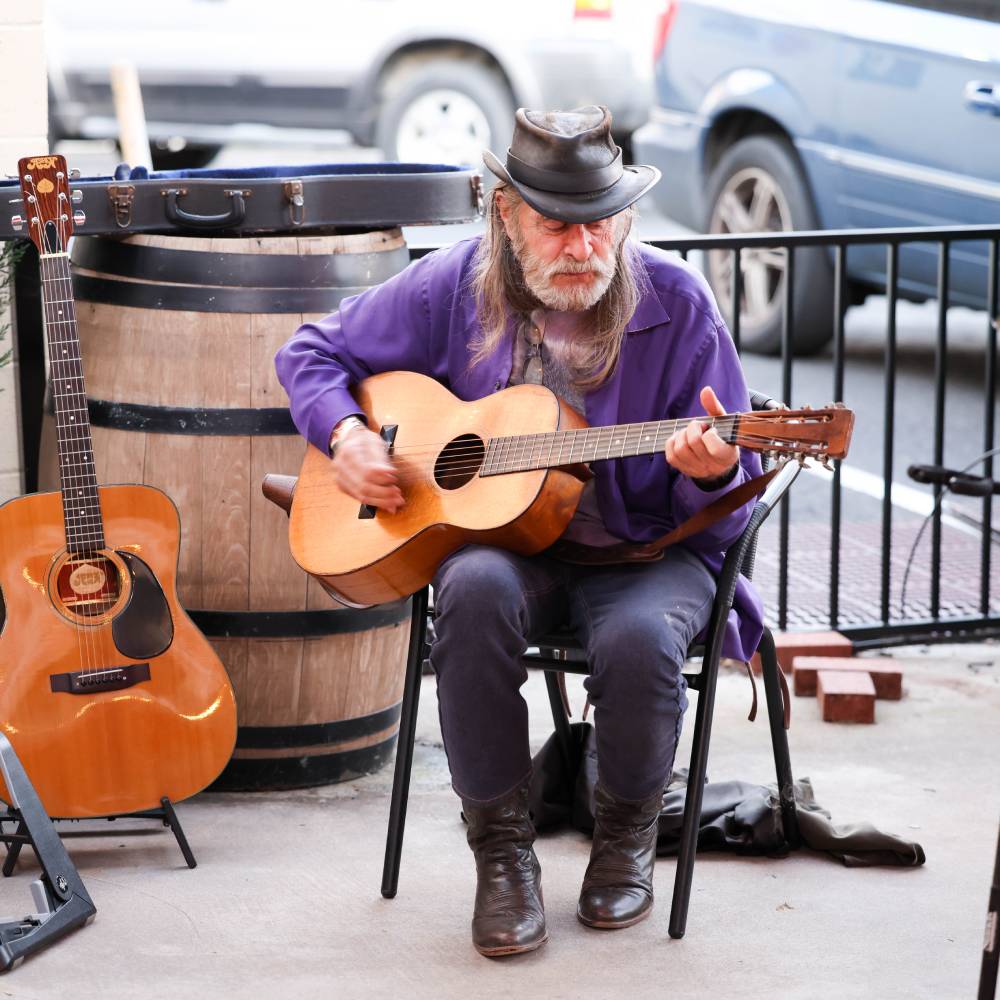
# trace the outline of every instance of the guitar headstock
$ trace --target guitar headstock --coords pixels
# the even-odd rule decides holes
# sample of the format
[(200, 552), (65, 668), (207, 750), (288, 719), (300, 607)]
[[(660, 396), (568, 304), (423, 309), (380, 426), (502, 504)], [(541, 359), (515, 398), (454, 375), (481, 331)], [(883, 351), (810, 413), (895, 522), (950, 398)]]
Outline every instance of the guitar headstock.
[(794, 456), (801, 460), (812, 457), (824, 462), (829, 459), (843, 459), (848, 453), (854, 422), (854, 412), (840, 403), (823, 408), (805, 408), (794, 410), (757, 411), (741, 414), (734, 432), (734, 443), (755, 451)]
[(18, 166), (19, 182), (26, 215), (24, 219), (14, 218), (15, 229), (20, 229), (27, 221), (28, 235), (41, 254), (51, 254), (65, 251), (75, 226), (84, 223), (84, 213), (72, 209), (73, 198), (69, 186), (70, 177), (64, 156), (56, 155), (40, 155), (20, 159)]

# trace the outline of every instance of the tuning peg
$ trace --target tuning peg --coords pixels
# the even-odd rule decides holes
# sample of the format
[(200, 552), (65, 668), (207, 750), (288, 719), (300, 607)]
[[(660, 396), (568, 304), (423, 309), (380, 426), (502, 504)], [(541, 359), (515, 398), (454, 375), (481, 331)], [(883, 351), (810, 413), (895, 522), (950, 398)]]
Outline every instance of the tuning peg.
[(73, 217), (74, 226), (81, 227), (85, 225), (86, 221), (86, 214), (81, 210), (74, 210)]
[(19, 215), (11, 216), (11, 223), (12, 229), (16, 232), (21, 232), (24, 226), (24, 221), (23, 217)]
[(71, 200), (73, 204), (78, 204), (82, 203), (83, 197), (83, 193), (82, 189), (76, 189), (71, 192)]
[(78, 168), (74, 168), (69, 171), (69, 176), (70, 180), (79, 180), (81, 175), (80, 176), (80, 171)]

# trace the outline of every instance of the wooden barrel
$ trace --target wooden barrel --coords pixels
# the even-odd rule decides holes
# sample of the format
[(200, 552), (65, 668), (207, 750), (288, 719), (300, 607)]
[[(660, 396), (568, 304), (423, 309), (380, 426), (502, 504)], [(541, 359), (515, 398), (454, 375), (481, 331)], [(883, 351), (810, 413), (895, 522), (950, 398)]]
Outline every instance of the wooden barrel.
[[(182, 529), (178, 583), (181, 602), (210, 639), (228, 669), (238, 700), (239, 730), (234, 757), (213, 788), (239, 790), (300, 787), (347, 779), (379, 768), (390, 755), (397, 732), (409, 628), (409, 601), (362, 611), (340, 608), (290, 559), (285, 515), (262, 496), (259, 484), (266, 473), (297, 474), (306, 447), (291, 422), (273, 362), (275, 352), (302, 322), (328, 314), (347, 296), (386, 279), (405, 267), (410, 257), (399, 229), (351, 235), (250, 238), (206, 238), (141, 235), (121, 239), (78, 237), (73, 248), (74, 285), (99, 483), (140, 482), (162, 488), (179, 507)], [(53, 433), (42, 436), (41, 488), (58, 488)]]

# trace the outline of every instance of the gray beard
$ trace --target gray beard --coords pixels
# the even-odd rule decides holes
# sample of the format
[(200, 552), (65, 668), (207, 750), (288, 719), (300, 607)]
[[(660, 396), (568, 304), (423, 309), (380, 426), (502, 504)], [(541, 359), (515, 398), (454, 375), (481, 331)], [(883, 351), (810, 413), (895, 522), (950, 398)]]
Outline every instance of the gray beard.
[[(541, 304), (551, 310), (569, 312), (585, 311), (594, 307), (606, 293), (614, 277), (616, 269), (617, 252), (609, 263), (594, 255), (589, 262), (561, 261), (547, 264), (527, 249), (519, 232), (511, 235), (512, 248), (520, 264), (525, 283), (528, 289)], [(597, 277), (589, 286), (561, 288), (553, 284), (553, 276), (560, 273), (593, 273)]]

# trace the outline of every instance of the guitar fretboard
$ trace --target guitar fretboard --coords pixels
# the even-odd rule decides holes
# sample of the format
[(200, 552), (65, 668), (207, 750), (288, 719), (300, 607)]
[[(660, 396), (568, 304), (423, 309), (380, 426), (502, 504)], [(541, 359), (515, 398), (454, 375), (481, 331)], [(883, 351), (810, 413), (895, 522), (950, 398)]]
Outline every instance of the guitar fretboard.
[(92, 441), (68, 255), (64, 252), (40, 255), (43, 314), (49, 351), (51, 381), (57, 433), (60, 477), (67, 548), (71, 552), (86, 552), (105, 547), (105, 543), (93, 451)]
[(741, 414), (729, 414), (719, 417), (689, 418), (586, 428), (537, 434), (491, 438), (487, 444), (480, 475), (489, 476), (655, 453), (663, 449), (668, 439), (678, 430), (695, 421), (713, 426), (724, 441), (735, 443)]

